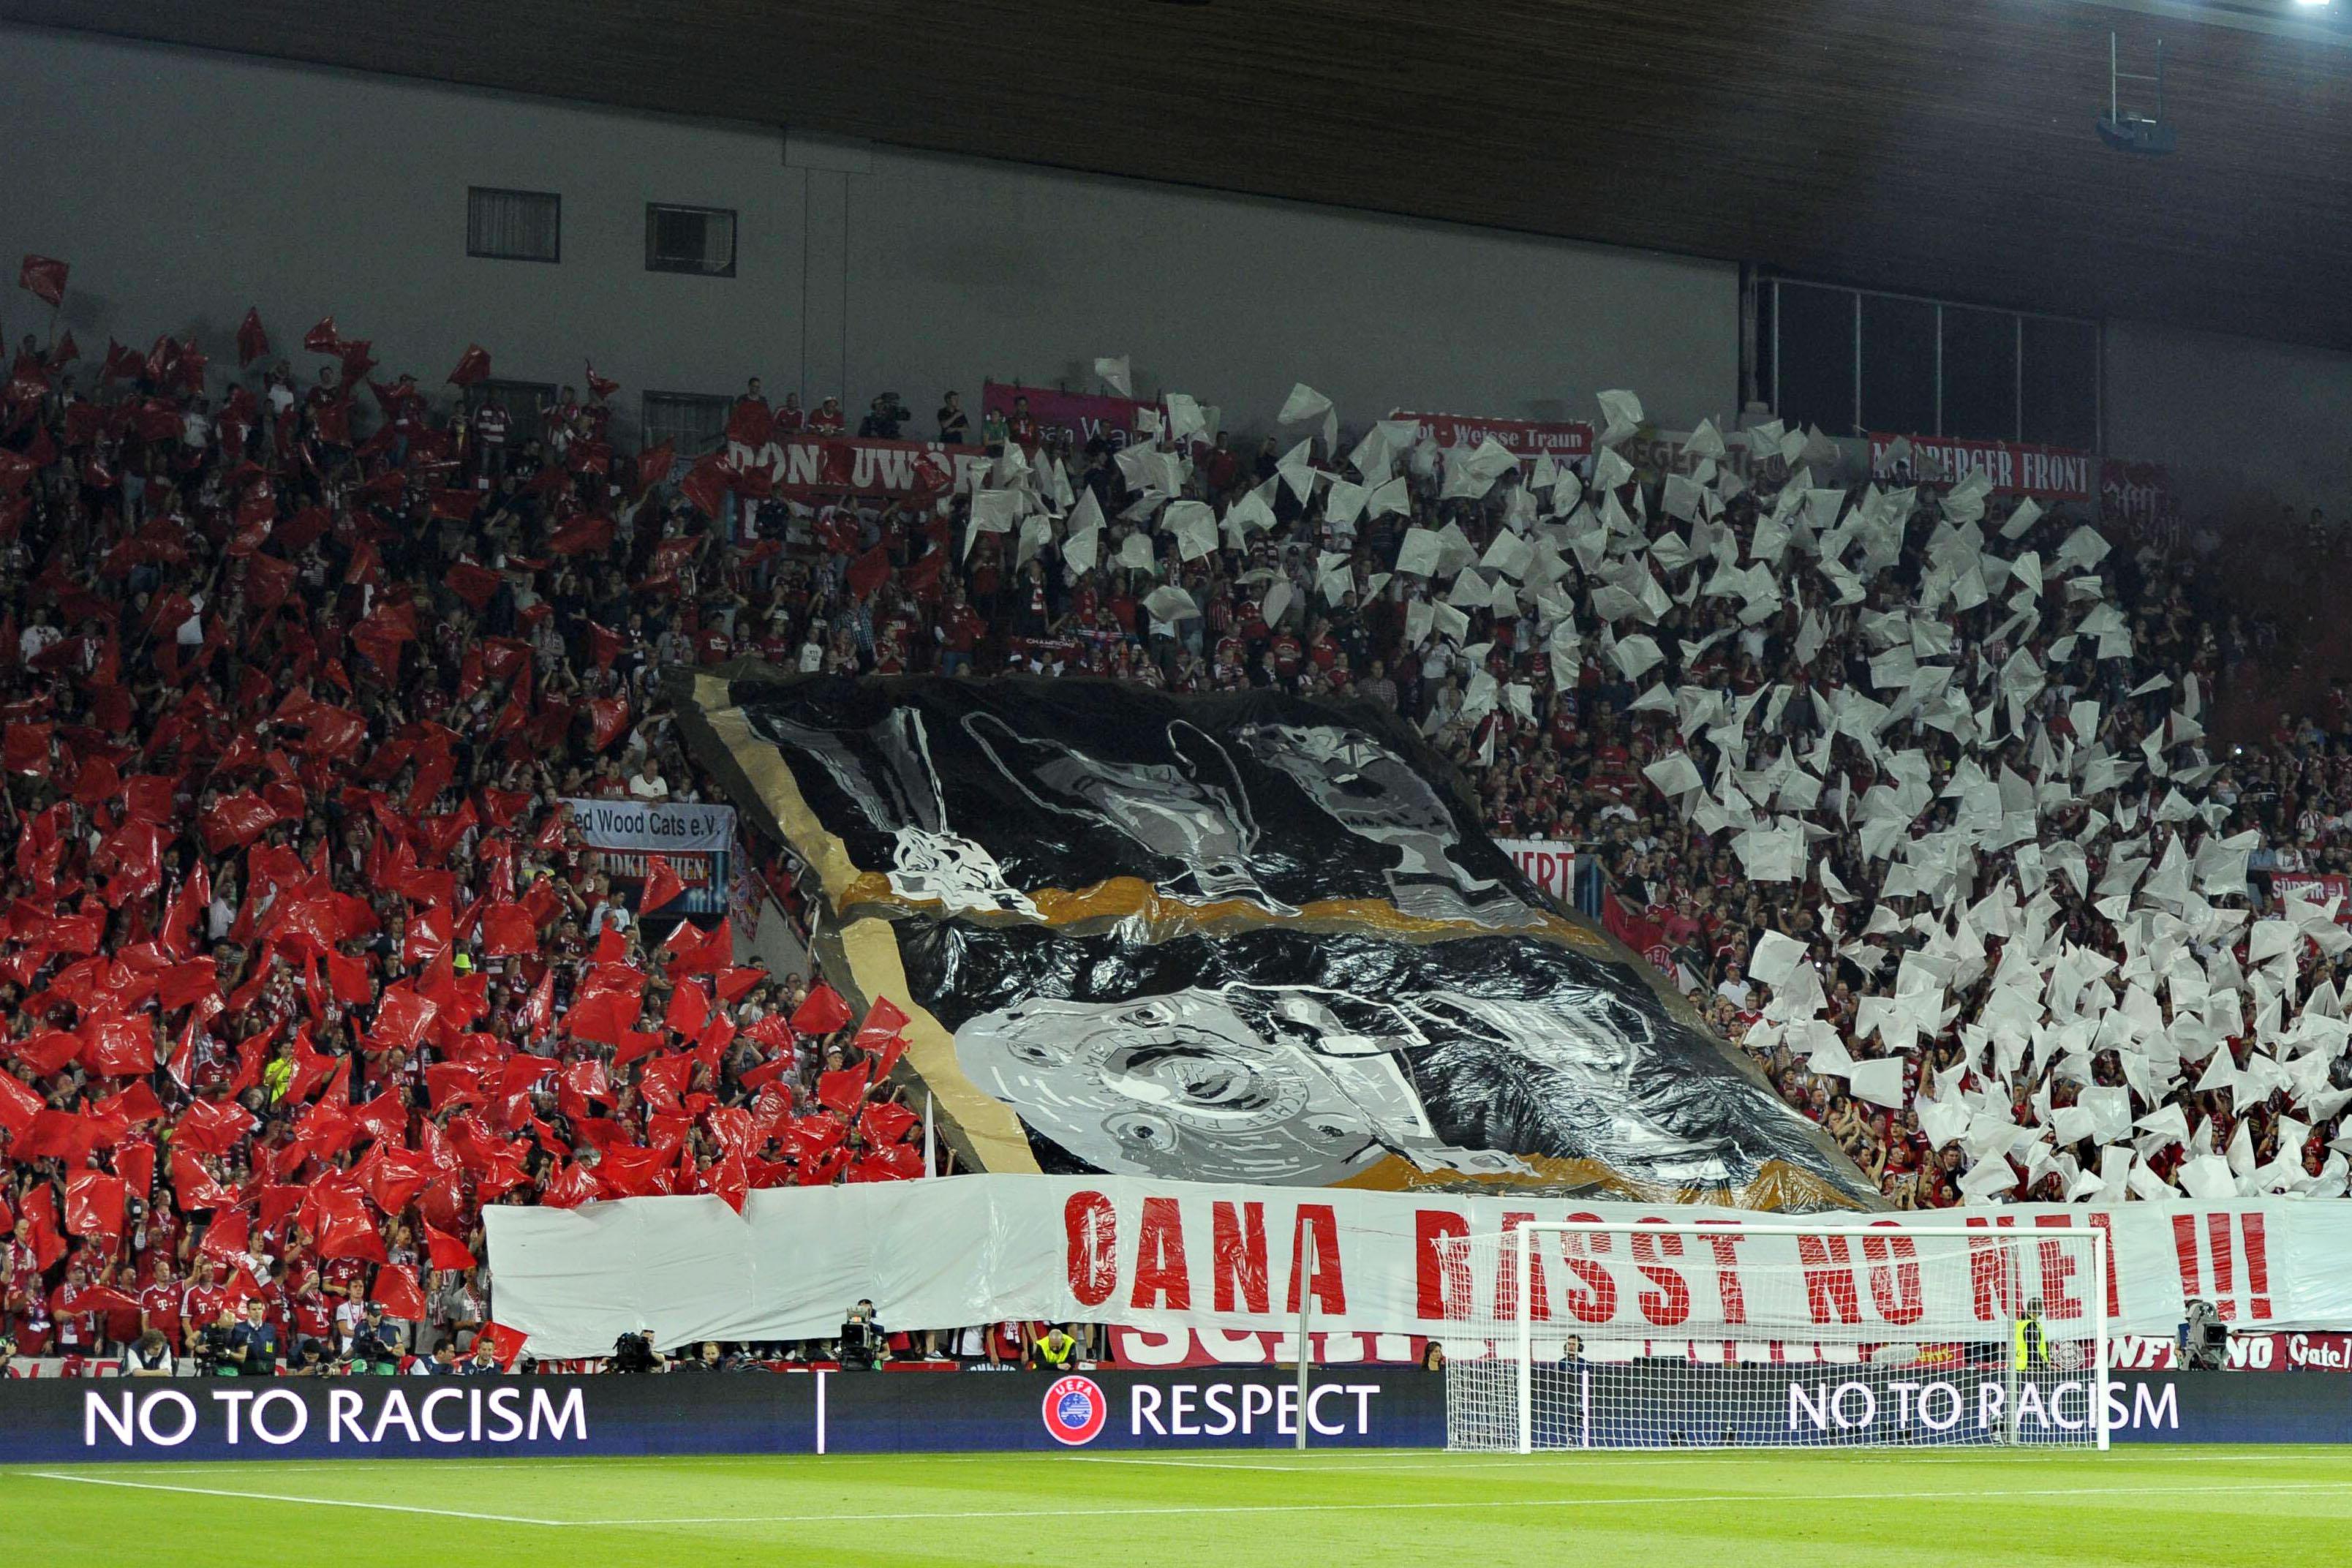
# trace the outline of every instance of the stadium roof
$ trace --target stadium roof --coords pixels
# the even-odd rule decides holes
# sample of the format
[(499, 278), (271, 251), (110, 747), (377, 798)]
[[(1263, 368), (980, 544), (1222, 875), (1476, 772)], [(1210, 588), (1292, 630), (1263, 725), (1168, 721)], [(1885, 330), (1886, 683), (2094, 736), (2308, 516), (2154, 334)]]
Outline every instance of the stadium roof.
[[(1767, 264), (1801, 276), (2072, 313), (2141, 318), (2352, 348), (2343, 237), (2352, 206), (2345, 120), (2352, 106), (2352, 55), (2290, 0), (2239, 0), (2209, 7), (2169, 0), (1484, 0), (1475, 5), (1378, 0), (512, 0), (493, 6), (445, 0), (0, 0), (7, 18), (659, 110), (780, 123), (810, 132)], [(2092, 129), (2105, 99), (2109, 29), (2122, 34), (2126, 69), (2150, 69), (2155, 37), (2166, 38), (2177, 154), (2144, 159), (2107, 150)], [(2273, 11), (2284, 26), (2244, 26)]]

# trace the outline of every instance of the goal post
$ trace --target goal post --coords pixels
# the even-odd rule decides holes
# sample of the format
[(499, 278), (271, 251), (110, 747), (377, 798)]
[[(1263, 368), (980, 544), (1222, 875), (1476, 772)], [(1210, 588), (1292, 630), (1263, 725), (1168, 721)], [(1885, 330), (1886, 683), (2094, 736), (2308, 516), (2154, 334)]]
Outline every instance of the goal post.
[(1436, 1238), (1434, 1268), (1444, 1310), (1448, 1447), (1522, 1453), (1572, 1448), (1987, 1445), (2108, 1447), (2110, 1258), (2104, 1227), (1907, 1226), (1725, 1219), (1699, 1222), (1525, 1222), (1500, 1231)]

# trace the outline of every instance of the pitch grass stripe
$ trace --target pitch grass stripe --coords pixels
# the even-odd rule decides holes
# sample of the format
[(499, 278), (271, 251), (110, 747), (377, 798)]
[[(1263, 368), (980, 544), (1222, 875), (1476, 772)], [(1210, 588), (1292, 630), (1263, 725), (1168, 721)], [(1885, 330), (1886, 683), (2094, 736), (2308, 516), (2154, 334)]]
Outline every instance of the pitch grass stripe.
[[(1148, 1516), (1196, 1516), (1620, 1507), (1699, 1503), (1808, 1505), (1826, 1503), (2059, 1497), (2179, 1496), (2177, 1486), (2125, 1488), (2105, 1487), (1789, 1494), (1784, 1492), (1692, 1494), (1666, 1492), (1599, 1498), (1437, 1500), (1242, 1505), (1187, 1505), (1026, 1510), (884, 1511), (590, 1520), (553, 1521), (577, 1528), (640, 1528), (783, 1523), (809, 1524)], [(2352, 1491), (2352, 1479), (2335, 1481), (2199, 1487), (2196, 1496), (2201, 1500), (2222, 1495), (2319, 1491)]]
[(261, 1500), (312, 1506), (341, 1508), (456, 1518), (474, 1521), (559, 1528), (573, 1521), (401, 1504), (165, 1484), (47, 1471), (30, 1471), (23, 1473), (40, 1479), (87, 1485), (250, 1500)]

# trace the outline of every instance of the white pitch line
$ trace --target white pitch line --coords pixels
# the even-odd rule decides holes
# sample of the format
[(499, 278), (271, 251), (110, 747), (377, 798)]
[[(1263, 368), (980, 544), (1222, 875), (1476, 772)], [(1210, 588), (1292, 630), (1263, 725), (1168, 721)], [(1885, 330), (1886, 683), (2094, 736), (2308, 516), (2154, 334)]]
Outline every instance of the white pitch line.
[[(1791, 1494), (1777, 1492), (1698, 1494), (1653, 1493), (1605, 1498), (1522, 1499), (1236, 1505), (1178, 1505), (1064, 1509), (845, 1512), (590, 1520), (550, 1521), (577, 1528), (651, 1528), (688, 1525), (799, 1524), (1145, 1516), (1200, 1516), (1540, 1508), (1582, 1508), (1698, 1503), (1769, 1503), (1807, 1505), (1851, 1501), (1943, 1500), (2038, 1497), (2114, 1497), (2143, 1494), (2178, 1496), (2178, 1487), (2104, 1487)], [(2352, 1491), (2352, 1479), (2323, 1482), (2270, 1483), (2199, 1488), (2200, 1499), (2234, 1493), (2257, 1494), (2306, 1491)]]
[(79, 1484), (250, 1500), (265, 1500), (287, 1503), (458, 1518), (474, 1521), (560, 1528), (574, 1521), (452, 1510), (421, 1506), (173, 1485), (47, 1471), (20, 1472), (36, 1478)]

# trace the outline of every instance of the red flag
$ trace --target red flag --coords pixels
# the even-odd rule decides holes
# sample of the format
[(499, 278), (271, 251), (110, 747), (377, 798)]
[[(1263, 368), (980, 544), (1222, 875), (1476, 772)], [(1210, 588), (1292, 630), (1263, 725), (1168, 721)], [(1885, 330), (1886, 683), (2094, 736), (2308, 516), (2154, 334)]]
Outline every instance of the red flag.
[(647, 856), (647, 871), (639, 905), (639, 914), (651, 914), (666, 908), (687, 891), (687, 886), (666, 855), (653, 854)]
[(170, 1161), (171, 1178), (177, 1205), (183, 1212), (231, 1207), (237, 1202), (236, 1194), (221, 1185), (203, 1166), (191, 1152), (185, 1149), (174, 1149)]
[(323, 318), (306, 333), (302, 341), (305, 349), (312, 352), (338, 355), (341, 354), (344, 345), (333, 317), (331, 315)]
[(112, 1237), (121, 1235), (126, 1186), (120, 1177), (86, 1170), (70, 1173), (67, 1179), (66, 1227), (72, 1234)]
[(690, 1037), (699, 1035), (709, 1016), (709, 998), (703, 989), (689, 980), (678, 982), (674, 990), (665, 1017), (666, 1027)]
[(861, 1051), (871, 1053), (880, 1050), (887, 1040), (898, 1034), (908, 1021), (908, 1016), (887, 998), (877, 997), (854, 1038), (854, 1043)]
[(249, 308), (236, 331), (236, 341), (240, 369), (268, 353), (269, 342), (257, 312), (257, 307)]
[(487, 1321), (478, 1331), (477, 1345), (487, 1345), (502, 1369), (510, 1370), (525, 1346), (528, 1336), (524, 1331)]
[(860, 596), (870, 595), (886, 582), (893, 566), (887, 549), (883, 544), (877, 544), (852, 561), (846, 574), (847, 582), (855, 593)]
[(428, 1223), (423, 1226), (428, 1251), (428, 1263), (436, 1269), (459, 1270), (476, 1268), (478, 1261), (459, 1238), (438, 1230)]
[(845, 1003), (828, 984), (819, 983), (792, 1016), (790, 1022), (794, 1031), (804, 1036), (830, 1035), (848, 1023), (853, 1016)]
[(488, 379), (490, 373), (490, 355), (478, 345), (469, 345), (446, 378), (447, 384), (462, 387), (470, 387)]
[(583, 517), (572, 520), (547, 536), (544, 547), (549, 553), (562, 555), (601, 552), (611, 548), (614, 539), (615, 524), (612, 517)]
[(854, 1114), (867, 1088), (866, 1068), (862, 1066), (825, 1071), (820, 1074), (815, 1100), (819, 1104), (847, 1116)]
[(591, 361), (586, 365), (585, 381), (593, 395), (599, 398), (608, 398), (621, 388), (619, 383), (596, 373)]
[(624, 696), (589, 700), (585, 705), (591, 722), (591, 750), (600, 752), (607, 749), (627, 731), (630, 721), (629, 703)]
[(415, 1277), (405, 1266), (388, 1266), (378, 1268), (370, 1300), (383, 1308), (387, 1317), (411, 1321), (422, 1321), (427, 1314), (425, 1299)]
[(352, 1258), (378, 1263), (388, 1261), (383, 1240), (369, 1215), (366, 1200), (356, 1191), (343, 1187), (320, 1185), (312, 1193), (317, 1217), (316, 1249), (321, 1258)]
[(445, 584), (478, 613), (487, 609), (500, 585), (500, 577), (496, 572), (469, 560), (460, 560), (450, 567), (444, 579)]
[(6, 1131), (13, 1139), (21, 1140), (45, 1106), (43, 1100), (13, 1073), (0, 1071), (0, 1131)]
[(60, 307), (69, 268), (68, 262), (27, 252), (24, 258), (20, 268), (19, 285), (53, 307)]

